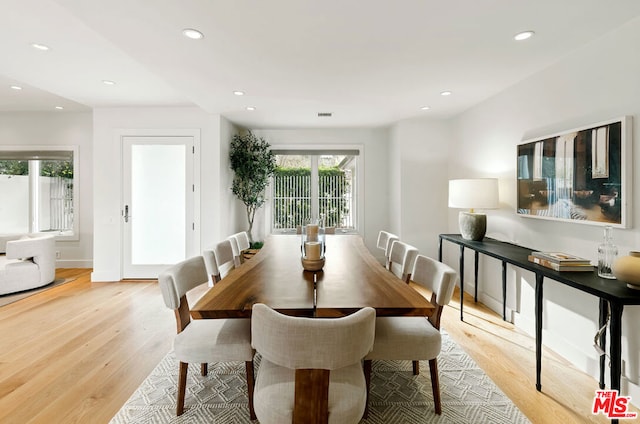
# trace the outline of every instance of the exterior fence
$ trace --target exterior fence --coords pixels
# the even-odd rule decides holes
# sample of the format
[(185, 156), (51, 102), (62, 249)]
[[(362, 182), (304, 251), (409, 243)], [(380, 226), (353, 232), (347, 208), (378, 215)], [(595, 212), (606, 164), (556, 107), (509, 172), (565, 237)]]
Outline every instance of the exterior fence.
[[(295, 172), (276, 172), (273, 178), (272, 189), (272, 229), (277, 230), (294, 230), (296, 226), (308, 223), (311, 217), (311, 176), (309, 170), (300, 169)], [(318, 213), (325, 226), (334, 226), (338, 228), (352, 229), (354, 225), (352, 213), (353, 209), (353, 200), (351, 175), (349, 171), (331, 169), (320, 172), (318, 183), (319, 184)]]

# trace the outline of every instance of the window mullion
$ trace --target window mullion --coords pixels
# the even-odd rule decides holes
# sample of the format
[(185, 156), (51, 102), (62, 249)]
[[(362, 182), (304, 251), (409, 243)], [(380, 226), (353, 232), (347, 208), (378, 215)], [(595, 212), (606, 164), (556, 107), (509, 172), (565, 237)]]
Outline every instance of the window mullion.
[(40, 173), (40, 161), (36, 160), (29, 160), (29, 180), (30, 200), (29, 204), (30, 222), (30, 232), (38, 232), (40, 229), (39, 221), (40, 199), (40, 188), (39, 179)]

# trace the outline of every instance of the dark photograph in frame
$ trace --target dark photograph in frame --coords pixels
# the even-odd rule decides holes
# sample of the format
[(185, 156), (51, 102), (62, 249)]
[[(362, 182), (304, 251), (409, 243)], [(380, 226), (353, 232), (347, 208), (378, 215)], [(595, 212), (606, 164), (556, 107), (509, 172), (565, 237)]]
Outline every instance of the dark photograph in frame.
[(631, 203), (631, 117), (624, 117), (591, 125), (537, 139), (529, 140), (517, 146), (517, 214), (525, 217), (566, 221), (585, 224), (604, 225), (625, 228), (630, 226), (629, 207)]

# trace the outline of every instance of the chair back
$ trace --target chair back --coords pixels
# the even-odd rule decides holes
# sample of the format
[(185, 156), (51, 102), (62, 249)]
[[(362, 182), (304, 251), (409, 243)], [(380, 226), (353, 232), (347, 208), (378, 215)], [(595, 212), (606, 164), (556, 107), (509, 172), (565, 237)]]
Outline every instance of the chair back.
[(211, 277), (213, 283), (220, 281), (221, 277), (219, 269), (217, 263), (213, 248), (203, 250), (203, 257), (206, 267), (207, 272)]
[(234, 258), (234, 254), (231, 240), (227, 239), (216, 244), (213, 248), (213, 253), (216, 260), (217, 265), (220, 277), (223, 278), (231, 269), (235, 268), (236, 264)]
[(412, 272), (416, 258), (418, 254), (418, 249), (413, 246), (397, 240), (392, 243), (389, 255), (388, 269), (399, 278), (407, 282), (411, 279)]
[(236, 267), (240, 266), (243, 262), (242, 253), (240, 248), (239, 250), (238, 242), (235, 236), (236, 235), (231, 235), (226, 239), (230, 242), (232, 250), (234, 261), (234, 266)]
[(435, 312), (430, 319), (433, 325), (438, 329), (440, 325), (440, 318), (443, 307), (449, 303), (452, 297), (458, 278), (457, 272), (447, 265), (424, 255), (417, 255), (412, 274), (411, 280), (416, 283), (424, 287), (432, 292), (431, 302), (437, 307)]
[(380, 231), (378, 236), (377, 243), (377, 248), (383, 250), (385, 257), (385, 262), (384, 264), (386, 268), (388, 266), (390, 250), (391, 246), (394, 241), (399, 240), (399, 237), (394, 234), (384, 231)]
[(240, 254), (244, 251), (250, 249), (251, 246), (247, 232), (243, 231), (233, 235), (233, 236), (236, 240)]
[(368, 306), (346, 317), (325, 319), (292, 317), (284, 315), (263, 304), (254, 304), (252, 312), (252, 345), (265, 359), (277, 365), (292, 369), (318, 369), (333, 370), (357, 363), (369, 353), (373, 346), (375, 327), (375, 310)]
[(202, 256), (197, 256), (178, 263), (170, 267), (161, 273), (158, 278), (158, 282), (160, 287), (165, 305), (169, 308), (174, 310), (176, 314), (177, 328), (178, 334), (190, 323), (189, 308), (186, 293), (192, 289), (200, 285), (209, 281), (205, 264)]

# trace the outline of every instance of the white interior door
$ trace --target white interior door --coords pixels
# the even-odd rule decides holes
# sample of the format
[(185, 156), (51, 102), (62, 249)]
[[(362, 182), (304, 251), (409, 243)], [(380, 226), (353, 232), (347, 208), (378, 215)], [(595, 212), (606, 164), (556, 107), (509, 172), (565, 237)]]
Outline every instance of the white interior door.
[(123, 170), (122, 238), (123, 242), (123, 278), (155, 278), (167, 267), (193, 255), (195, 251), (195, 227), (194, 198), (195, 194), (194, 175), (194, 138), (189, 136), (161, 137), (126, 136), (122, 138)]

